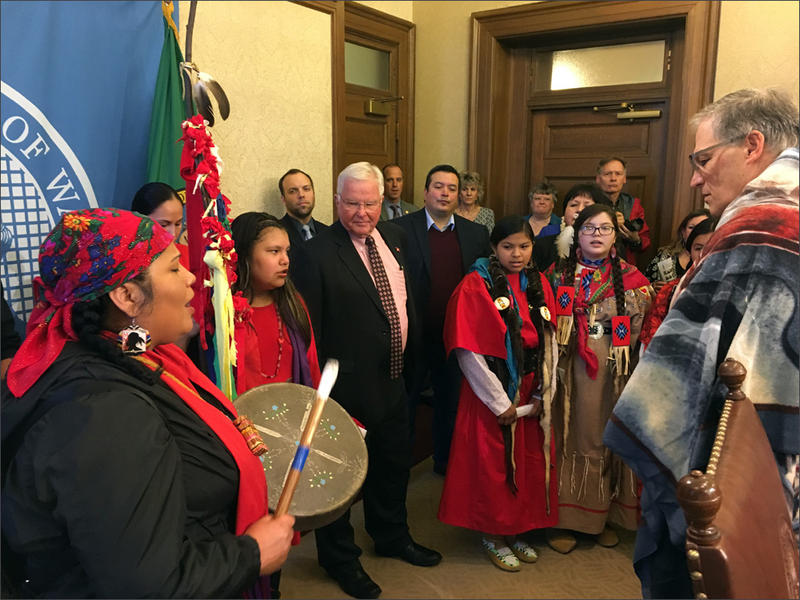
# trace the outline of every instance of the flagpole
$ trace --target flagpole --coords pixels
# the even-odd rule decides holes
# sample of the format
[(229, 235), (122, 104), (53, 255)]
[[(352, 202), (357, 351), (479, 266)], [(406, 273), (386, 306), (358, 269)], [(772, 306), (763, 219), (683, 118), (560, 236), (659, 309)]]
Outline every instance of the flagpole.
[[(192, 62), (192, 43), (193, 31), (196, 13), (197, 4), (197, 0), (191, 0), (190, 5), (190, 9), (186, 27), (186, 36), (184, 60), (187, 64)], [(194, 114), (194, 109), (192, 101), (192, 81), (187, 71), (182, 68), (182, 76), (184, 83), (184, 101), (186, 113), (186, 119), (191, 118)]]

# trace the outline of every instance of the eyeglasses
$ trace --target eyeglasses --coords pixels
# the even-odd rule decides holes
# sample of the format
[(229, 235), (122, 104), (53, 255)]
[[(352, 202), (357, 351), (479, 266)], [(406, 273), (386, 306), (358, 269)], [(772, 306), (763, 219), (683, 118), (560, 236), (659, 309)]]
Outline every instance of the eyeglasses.
[(607, 236), (613, 233), (615, 230), (614, 226), (610, 224), (603, 224), (599, 226), (595, 226), (591, 224), (585, 224), (580, 228), (580, 232), (585, 235), (590, 236), (594, 235), (597, 232), (599, 232), (601, 236)]
[(692, 153), (688, 156), (693, 171), (706, 172), (705, 166), (712, 157), (703, 157), (698, 159), (698, 157), (712, 150), (731, 144), (744, 138), (746, 135), (740, 135), (702, 149)]
[(358, 211), (362, 206), (367, 210), (372, 210), (380, 205), (380, 201), (376, 201), (358, 202), (347, 200), (342, 200), (342, 204), (349, 210)]

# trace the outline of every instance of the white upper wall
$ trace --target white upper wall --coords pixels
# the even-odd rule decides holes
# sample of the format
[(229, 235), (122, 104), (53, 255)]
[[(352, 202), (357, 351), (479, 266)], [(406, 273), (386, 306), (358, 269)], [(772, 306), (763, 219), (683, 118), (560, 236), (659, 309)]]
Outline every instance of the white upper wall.
[(722, 1), (717, 65), (714, 96), (715, 100), (733, 91), (748, 87), (758, 88), (777, 87), (789, 93), (797, 104), (800, 86), (798, 57), (800, 53), (799, 43), (800, 35), (800, 4), (796, 1), (762, 1), (757, 2), (747, 1)]
[[(331, 16), (292, 2), (234, 2), (206, 0), (198, 3), (193, 36), (193, 61), (201, 71), (209, 72), (223, 87), (231, 103), (231, 116), (223, 122), (219, 117), (210, 132), (223, 160), (221, 190), (231, 201), (234, 216), (249, 211), (267, 211), (279, 217), (285, 213), (277, 185), (279, 179), (289, 168), (298, 168), (308, 173), (314, 181), (316, 194), (314, 217), (325, 223), (331, 223), (333, 211), (331, 72)], [(186, 23), (189, 13), (189, 2), (181, 1), (179, 10), (181, 46), (185, 50)]]

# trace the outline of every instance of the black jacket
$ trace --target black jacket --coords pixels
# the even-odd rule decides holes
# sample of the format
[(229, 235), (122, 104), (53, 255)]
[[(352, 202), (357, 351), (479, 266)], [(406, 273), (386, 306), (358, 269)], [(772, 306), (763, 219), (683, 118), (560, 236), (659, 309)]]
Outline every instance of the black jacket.
[[(338, 221), (306, 243), (312, 261), (295, 282), (308, 307), (315, 334), (320, 364), (331, 358), (339, 359), (339, 375), (331, 396), (369, 429), (382, 421), (387, 414), (392, 414), (397, 407), (387, 405), (404, 400), (402, 387), (398, 392), (396, 385), (389, 377), (390, 347), (390, 325), (381, 303), (376, 287), (344, 227)], [(377, 223), (377, 229), (401, 267), (405, 271), (405, 234), (391, 221)], [(408, 327), (408, 338), (405, 355), (407, 364), (415, 339), (415, 317), (410, 289), (406, 276)]]
[[(290, 259), (289, 270), (290, 277), (294, 280), (301, 269), (305, 268), (308, 262), (306, 243), (299, 229), (300, 222), (292, 217), (287, 213), (280, 219), (287, 231), (290, 243), (289, 258)], [(328, 226), (318, 221), (312, 217), (311, 221), (314, 227), (315, 235), (319, 235)]]
[[(4, 388), (2, 423), (4, 474), (2, 493), (2, 538), (22, 561), (14, 577), (31, 580), (23, 592), (46, 597), (236, 597), (257, 580), (260, 554), (254, 538), (233, 535), (239, 477), (235, 461), (215, 433), (162, 382), (150, 386), (76, 343), (68, 343), (57, 360), (21, 399), (10, 397)], [(15, 441), (15, 431), (26, 430), (23, 439)], [(51, 407), (41, 414), (43, 403)]]

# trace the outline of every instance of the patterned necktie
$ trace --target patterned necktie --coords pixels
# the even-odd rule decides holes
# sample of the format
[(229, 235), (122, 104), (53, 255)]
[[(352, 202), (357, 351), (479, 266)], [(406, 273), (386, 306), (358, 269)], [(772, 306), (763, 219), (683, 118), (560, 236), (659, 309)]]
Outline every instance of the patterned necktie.
[(303, 226), (302, 224), (303, 239), (306, 241), (312, 238), (312, 235), (309, 224), (304, 224)]
[(390, 207), (393, 213), (391, 218), (393, 219), (398, 217), (401, 216), (400, 213), (400, 208), (399, 204), (390, 204)]
[(371, 236), (366, 236), (365, 242), (368, 250), (368, 256), (379, 297), (385, 313), (389, 321), (391, 334), (390, 345), (390, 378), (395, 379), (401, 374), (403, 366), (402, 343), (400, 321), (399, 316), (392, 293), (388, 278), (374, 240)]

